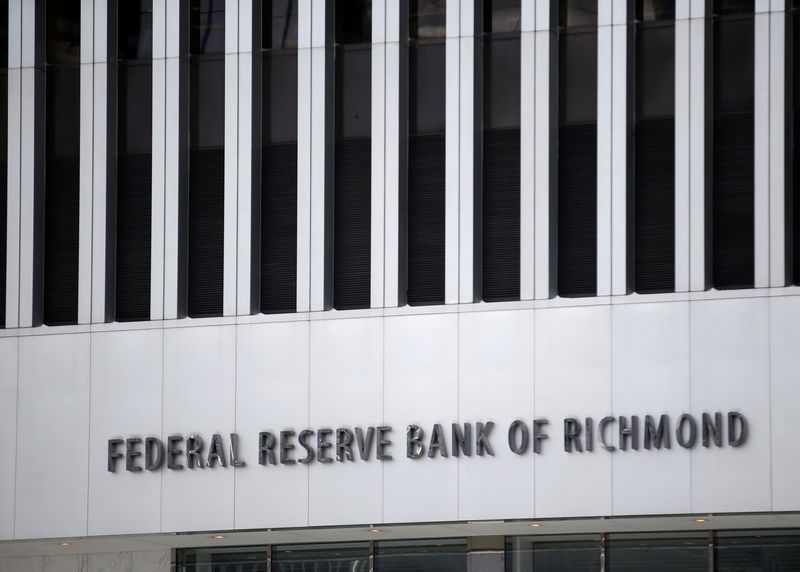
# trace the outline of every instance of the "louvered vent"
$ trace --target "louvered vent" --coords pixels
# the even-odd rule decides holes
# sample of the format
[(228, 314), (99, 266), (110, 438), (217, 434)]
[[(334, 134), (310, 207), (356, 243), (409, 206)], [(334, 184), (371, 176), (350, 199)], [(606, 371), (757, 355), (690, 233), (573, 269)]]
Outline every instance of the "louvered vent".
[(713, 282), (717, 289), (750, 288), (754, 286), (754, 201), (754, 122), (752, 113), (717, 115), (714, 122), (713, 193)]
[(116, 265), (116, 295), (115, 304), (117, 321), (127, 321), (146, 320), (150, 319), (151, 233), (152, 161), (152, 154), (123, 155), (117, 158)]
[(262, 149), (261, 202), (261, 289), (260, 307), (262, 313), (294, 312), (296, 308), (297, 242), (297, 143), (272, 144)]
[(674, 211), (674, 118), (637, 120), (634, 139), (635, 187), (634, 214), (634, 288), (636, 292), (643, 293), (670, 292), (674, 290), (674, 248), (675, 236)]
[(487, 301), (518, 300), (520, 296), (520, 131), (516, 129), (503, 130), (486, 130), (483, 135), (483, 186), (482, 289), (483, 299)]
[(188, 222), (188, 313), (190, 317), (221, 316), (223, 308), (224, 221), (224, 149), (190, 150)]
[(335, 147), (334, 221), (333, 238), (334, 242), (333, 281), (333, 304), (336, 309), (368, 308), (370, 304), (370, 255), (371, 211), (371, 143), (369, 139), (336, 140)]
[(597, 163), (597, 134), (596, 123), (588, 124), (563, 126), (559, 127), (558, 167), (558, 295), (565, 297), (594, 296), (596, 292), (596, 269), (597, 255), (596, 251)]
[(408, 143), (407, 238), (407, 302), (411, 305), (444, 304), (445, 281), (445, 134), (409, 136)]

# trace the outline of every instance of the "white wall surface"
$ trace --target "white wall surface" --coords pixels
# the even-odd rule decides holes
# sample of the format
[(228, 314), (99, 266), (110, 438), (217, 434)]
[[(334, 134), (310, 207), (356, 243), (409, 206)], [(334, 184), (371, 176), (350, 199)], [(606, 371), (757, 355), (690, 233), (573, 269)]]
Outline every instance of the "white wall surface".
[[(539, 307), (467, 305), (396, 315), (346, 313), (325, 317), (243, 318), (249, 323), (165, 322), (166, 327), (78, 333), (26, 335), (0, 338), (0, 431), (13, 450), (0, 467), (0, 540), (119, 534), (491, 519), (779, 511), (800, 511), (796, 480), (800, 447), (792, 434), (799, 396), (800, 295), (753, 296), (740, 298)], [(603, 451), (596, 442), (593, 453), (563, 452), (562, 420), (566, 416), (601, 418), (606, 415), (671, 415), (674, 424), (681, 413), (743, 411), (750, 424), (750, 438), (742, 448), (681, 449), (673, 439), (671, 450)], [(208, 444), (213, 433), (239, 432), (246, 467), (133, 473), (105, 471), (108, 438), (200, 433)], [(257, 456), (257, 432), (363, 426), (392, 425), (392, 460), (360, 462), (260, 467)], [(451, 422), (494, 421), (494, 457), (454, 457), (449, 439)], [(449, 458), (409, 460), (405, 455), (405, 429), (410, 422), (422, 426), (429, 437), (433, 423), (442, 423), (448, 436)], [(506, 428), (516, 418), (530, 423), (535, 416), (550, 419), (542, 455), (515, 455), (508, 450)]]
[(0, 558), (0, 572), (170, 572), (170, 550), (159, 551), (107, 553), (52, 556), (38, 556), (4, 559)]

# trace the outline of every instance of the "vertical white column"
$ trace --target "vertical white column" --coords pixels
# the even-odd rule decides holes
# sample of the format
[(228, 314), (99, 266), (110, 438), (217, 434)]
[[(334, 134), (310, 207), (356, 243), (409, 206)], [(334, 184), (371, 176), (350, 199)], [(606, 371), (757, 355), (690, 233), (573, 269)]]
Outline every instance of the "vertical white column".
[(754, 45), (754, 287), (761, 288), (769, 286), (770, 280), (770, 115), (770, 23), (769, 0), (765, 2), (756, 2)]
[(536, 299), (548, 299), (555, 293), (554, 272), (556, 260), (553, 215), (554, 180), (553, 179), (555, 153), (553, 132), (557, 127), (557, 117), (552, 95), (557, 83), (556, 69), (551, 64), (551, 56), (554, 45), (556, 30), (551, 30), (550, 0), (536, 0), (535, 34), (534, 101), (534, 294)]
[(473, 303), (479, 296), (480, 268), (476, 268), (477, 250), (480, 246), (475, 239), (478, 232), (475, 226), (476, 217), (475, 206), (475, 188), (482, 183), (475, 180), (475, 143), (476, 129), (481, 127), (475, 125), (475, 51), (475, 0), (461, 0), (460, 13), (460, 42), (459, 107), (460, 121), (459, 138), (459, 258), (459, 303)]
[(166, 0), (154, 0), (153, 5), (152, 118), (152, 185), (151, 208), (151, 251), (150, 316), (152, 320), (160, 320), (164, 318), (164, 304), (165, 284), (164, 279), (165, 215), (165, 185), (166, 165), (165, 161), (166, 109)]
[(674, 209), (675, 229), (675, 292), (684, 292), (690, 290), (690, 190), (691, 186), (690, 165), (691, 150), (690, 146), (691, 106), (690, 78), (691, 58), (690, 9), (689, 0), (684, 0), (676, 3), (675, 42), (675, 172), (675, 205)]
[(109, 118), (107, 113), (108, 81), (108, 17), (106, 0), (96, 0), (94, 8), (94, 21), (93, 88), (94, 92), (93, 125), (93, 135), (92, 230), (91, 291), (91, 322), (96, 323), (106, 322), (107, 316), (107, 233), (108, 183), (107, 179), (108, 143), (107, 139)]
[(19, 283), (20, 275), (19, 258), (20, 241), (20, 161), (21, 147), (20, 143), (21, 129), (21, 64), (22, 20), (22, 0), (10, 0), (9, 4), (8, 101), (7, 120), (8, 130), (7, 153), (8, 174), (7, 179), (7, 204), (0, 207), (6, 209), (6, 273), (5, 296), (5, 315), (0, 317), (7, 328), (16, 328), (19, 324)]
[(611, 295), (626, 295), (629, 290), (629, 250), (628, 239), (629, 233), (628, 192), (628, 119), (628, 12), (626, 0), (614, 0), (613, 6), (612, 35), (612, 75), (611, 144), (612, 152), (611, 175)]
[(298, 0), (298, 93), (297, 193), (297, 277), (296, 286), (297, 312), (308, 312), (310, 308), (311, 222), (311, 78), (312, 74), (311, 49), (311, 15), (312, 5), (311, 0)]
[(399, 305), (399, 293), (400, 205), (399, 201), (400, 179), (400, 140), (401, 128), (406, 129), (400, 123), (400, 92), (401, 88), (400, 65), (400, 24), (401, 18), (399, 2), (392, 0), (386, 0), (385, 17), (385, 92), (384, 179), (384, 307), (395, 307)]
[[(22, 29), (20, 41), (21, 51), (20, 125), (25, 125), (20, 134), (20, 177), (19, 200), (19, 282), (18, 290), (19, 308), (19, 327), (32, 327), (34, 318), (35, 262), (34, 258), (35, 222), (35, 185), (37, 167), (35, 153), (35, 122), (45, 120), (41, 117), (36, 118), (35, 106), (37, 75), (45, 73), (36, 67), (35, 30), (35, 2), (31, 0), (22, 0)], [(44, 87), (42, 82), (39, 87)]]
[(769, 105), (770, 109), (769, 124), (769, 247), (770, 254), (769, 271), (769, 286), (782, 287), (788, 283), (787, 271), (786, 224), (786, 189), (785, 170), (786, 122), (785, 59), (786, 25), (785, 0), (772, 0), (772, 12), (770, 16), (770, 38)]
[(179, 248), (180, 216), (180, 160), (181, 156), (180, 119), (180, 3), (173, 0), (163, 0), (165, 4), (166, 25), (165, 30), (166, 43), (165, 74), (165, 125), (164, 210), (164, 319), (174, 319), (178, 317)]
[(247, 315), (251, 313), (252, 305), (252, 297), (251, 286), (253, 281), (252, 256), (253, 233), (252, 222), (253, 185), (252, 178), (252, 147), (253, 89), (253, 26), (257, 24), (253, 19), (253, 0), (239, 0), (238, 10), (239, 14), (238, 70), (239, 82), (238, 105), (238, 205), (236, 264), (236, 314)]
[(706, 182), (707, 178), (706, 125), (706, 56), (705, 52), (706, 38), (706, 0), (691, 0), (689, 78), (689, 147), (690, 151), (689, 164), (690, 189), (689, 194), (689, 235), (690, 287), (691, 291), (702, 291), (708, 287), (711, 261), (707, 259), (706, 220), (708, 216), (706, 198)]
[(325, 0), (311, 0), (311, 76), (310, 95), (311, 107), (310, 152), (311, 209), (310, 308), (313, 311), (325, 310), (328, 305), (328, 274), (330, 270), (327, 259), (330, 246), (327, 242), (326, 232), (327, 212), (330, 207), (325, 169), (328, 143), (326, 139), (326, 125), (330, 119), (326, 115), (327, 94), (326, 77), (326, 17)]
[(535, 88), (536, 8), (534, 0), (522, 0), (521, 5), (521, 38), (520, 71), (521, 75), (520, 112), (520, 152), (521, 156), (520, 169), (520, 299), (525, 300), (533, 299), (535, 290), (534, 254), (535, 220), (534, 200), (535, 192), (535, 170), (534, 166), (535, 156)]
[(225, 7), (225, 36), (224, 145), (224, 223), (223, 288), (223, 315), (228, 316), (235, 315), (237, 310), (237, 249), (238, 243), (237, 228), (238, 206), (238, 172), (239, 142), (238, 131), (239, 127), (238, 116), (239, 90), (238, 31), (239, 25), (238, 0), (227, 0)]
[(372, 41), (371, 64), (371, 231), (370, 307), (379, 308), (384, 306), (384, 276), (386, 169), (386, 118), (387, 114), (386, 97), (386, 16), (387, 4), (386, 0), (374, 0), (372, 4)]
[(445, 82), (446, 96), (445, 138), (446, 142), (445, 151), (445, 303), (459, 303), (459, 268), (460, 210), (459, 206), (460, 190), (459, 150), (461, 141), (460, 134), (461, 115), (460, 110), (460, 52), (461, 46), (459, 38), (460, 22), (460, 0), (448, 0), (446, 11), (446, 77)]
[(92, 284), (93, 200), (93, 167), (94, 155), (93, 146), (94, 124), (94, 53), (93, 49), (94, 29), (94, 0), (81, 0), (80, 17), (81, 27), (80, 74), (80, 102), (79, 215), (79, 260), (78, 283), (78, 323), (85, 324), (91, 321)]
[(597, 296), (607, 296), (611, 294), (611, 233), (612, 189), (612, 96), (618, 95), (613, 93), (612, 78), (613, 69), (612, 38), (612, 28), (613, 4), (611, 0), (598, 3), (597, 55), (597, 182), (596, 209), (597, 216), (596, 233), (597, 247)]

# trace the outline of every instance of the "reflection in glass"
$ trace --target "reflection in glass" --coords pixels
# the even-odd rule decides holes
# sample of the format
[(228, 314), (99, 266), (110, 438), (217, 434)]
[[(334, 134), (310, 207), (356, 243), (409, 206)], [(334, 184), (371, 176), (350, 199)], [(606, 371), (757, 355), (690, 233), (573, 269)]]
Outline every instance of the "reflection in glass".
[[(561, 0), (559, 17), (560, 19), (560, 26), (564, 28), (587, 27), (597, 27), (598, 7), (598, 0)], [(609, 0), (599, 0), (603, 2)]]
[(152, 55), (152, 0), (126, 0), (117, 3), (118, 17), (118, 59), (149, 59)]
[(372, 13), (372, 0), (336, 0), (335, 5), (335, 44), (354, 44), (371, 42)]
[(793, 119), (793, 169), (792, 176), (794, 184), (793, 202), (794, 206), (794, 230), (793, 234), (794, 240), (794, 284), (800, 284), (800, 57), (796, 55), (797, 48), (800, 44), (800, 0), (795, 0), (792, 17), (793, 21), (793, 32), (790, 40), (787, 44), (787, 53), (794, 56), (788, 61), (793, 61), (793, 76), (794, 80), (793, 95), (794, 104)]
[(797, 531), (750, 531), (748, 532), (718, 532), (715, 544), (715, 571), (720, 572), (739, 572), (744, 571), (775, 572), (800, 571), (800, 536)]
[(606, 571), (611, 572), (637, 572), (643, 570), (651, 572), (671, 572), (677, 570), (684, 572), (707, 572), (709, 556), (708, 536), (705, 532), (697, 534), (689, 534), (609, 535), (606, 545)]
[(62, 0), (58, 1), (48, 0), (46, 4), (46, 60), (48, 64), (67, 63), (80, 63), (80, 0)]
[(283, 546), (277, 546), (273, 548), (271, 572), (345, 572), (369, 572), (369, 546), (367, 542), (363, 543)]
[(464, 572), (467, 568), (467, 549), (466, 540), (457, 540), (402, 541), (392, 542), (380, 542), (376, 544), (375, 553), (375, 570), (382, 572)]
[(243, 548), (219, 549), (194, 549), (184, 551), (180, 554), (178, 572), (268, 572), (268, 558), (266, 547), (245, 547)]
[(600, 569), (601, 555), (601, 549), (599, 537), (576, 536), (556, 538), (548, 537), (511, 537), (506, 544), (506, 572), (561, 572), (567, 570), (571, 572), (595, 572)]
[(262, 49), (296, 48), (298, 36), (298, 7), (300, 0), (262, 0)]
[(225, 0), (190, 0), (189, 29), (189, 48), (192, 55), (219, 53), (224, 53), (225, 31)]
[(675, 0), (636, 0), (636, 19), (641, 22), (650, 22), (663, 20), (674, 21), (675, 15)]
[(521, 0), (484, 0), (483, 21), (484, 34), (520, 32), (521, 27)]
[(410, 13), (409, 28), (409, 37), (415, 39), (425, 39), (444, 38), (446, 34), (446, 0), (409, 0)]

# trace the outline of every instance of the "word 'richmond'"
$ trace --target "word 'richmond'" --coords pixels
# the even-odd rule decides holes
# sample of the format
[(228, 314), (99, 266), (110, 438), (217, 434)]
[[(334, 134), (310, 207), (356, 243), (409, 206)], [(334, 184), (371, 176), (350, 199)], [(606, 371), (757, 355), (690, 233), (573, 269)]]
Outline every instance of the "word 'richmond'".
[[(563, 420), (563, 451), (570, 453), (592, 452), (596, 448), (611, 452), (644, 449), (671, 449), (673, 435), (678, 446), (688, 449), (696, 445), (699, 437), (703, 447), (743, 446), (748, 436), (748, 422), (742, 413), (731, 411), (725, 416), (721, 413), (703, 413), (699, 420), (690, 414), (682, 414), (673, 425), (669, 415), (664, 414), (657, 418), (647, 414), (643, 421), (637, 416), (606, 416), (599, 420), (568, 417)], [(373, 454), (378, 461), (391, 461), (392, 426), (384, 426), (307, 430), (298, 432), (288, 429), (277, 432), (263, 431), (258, 434), (256, 450), (259, 466), (357, 461), (369, 461)], [(108, 440), (108, 472), (116, 473), (118, 462), (124, 457), (125, 469), (130, 472), (155, 471), (165, 466), (171, 470), (223, 467), (243, 467), (248, 465), (241, 455), (239, 434), (231, 432), (227, 444), (220, 433), (214, 433), (207, 445), (199, 434), (168, 436), (165, 441), (155, 437), (112, 438)], [(490, 421), (472, 423), (452, 423), (448, 432), (442, 424), (434, 424), (428, 433), (418, 425), (408, 425), (404, 435), (406, 457), (410, 459), (495, 455), (492, 439), (496, 423)], [(520, 420), (512, 421), (507, 430), (507, 446), (513, 454), (542, 454), (549, 424), (546, 418), (537, 418), (530, 424)]]

